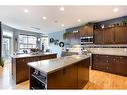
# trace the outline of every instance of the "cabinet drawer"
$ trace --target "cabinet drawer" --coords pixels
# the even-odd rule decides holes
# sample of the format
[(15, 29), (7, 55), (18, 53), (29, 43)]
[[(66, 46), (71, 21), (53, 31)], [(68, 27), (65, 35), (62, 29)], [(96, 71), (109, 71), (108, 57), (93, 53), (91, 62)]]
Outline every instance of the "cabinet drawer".
[(109, 55), (93, 55), (93, 60), (92, 69), (93, 69), (109, 72), (115, 74), (126, 76), (127, 76), (127, 56), (123, 56)]

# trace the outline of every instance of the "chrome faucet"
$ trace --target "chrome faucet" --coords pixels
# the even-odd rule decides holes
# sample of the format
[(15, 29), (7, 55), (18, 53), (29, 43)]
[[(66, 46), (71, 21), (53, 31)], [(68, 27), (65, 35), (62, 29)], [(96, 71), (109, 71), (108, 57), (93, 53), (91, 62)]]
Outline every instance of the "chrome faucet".
[(88, 50), (83, 47), (81, 50), (81, 54), (83, 54), (87, 55), (88, 51)]

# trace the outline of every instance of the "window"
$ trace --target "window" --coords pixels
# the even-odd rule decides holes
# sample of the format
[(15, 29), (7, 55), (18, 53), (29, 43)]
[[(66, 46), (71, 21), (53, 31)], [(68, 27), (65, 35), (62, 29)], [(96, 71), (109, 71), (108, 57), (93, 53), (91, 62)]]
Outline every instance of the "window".
[(37, 38), (34, 36), (30, 35), (26, 35), (20, 34), (19, 37), (19, 48), (22, 49), (35, 48), (36, 48), (36, 44)]

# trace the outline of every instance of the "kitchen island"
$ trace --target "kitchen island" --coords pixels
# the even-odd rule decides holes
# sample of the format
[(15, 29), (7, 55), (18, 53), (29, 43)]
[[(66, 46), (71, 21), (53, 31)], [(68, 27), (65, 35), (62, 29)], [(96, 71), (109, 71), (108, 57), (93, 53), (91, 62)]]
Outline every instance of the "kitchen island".
[(33, 62), (28, 63), (30, 72), (29, 76), (30, 80), (30, 89), (82, 89), (86, 84), (89, 80), (89, 70), (90, 60), (90, 56), (84, 55), (71, 55), (73, 56), (68, 56), (52, 59), (45, 60), (41, 61)]
[(16, 84), (20, 83), (29, 79), (28, 76), (29, 78), (29, 69), (27, 63), (30, 62), (38, 61), (47, 59), (56, 58), (57, 56), (57, 54), (53, 53), (41, 53), (39, 54), (27, 54), (13, 55), (12, 58), (12, 77)]

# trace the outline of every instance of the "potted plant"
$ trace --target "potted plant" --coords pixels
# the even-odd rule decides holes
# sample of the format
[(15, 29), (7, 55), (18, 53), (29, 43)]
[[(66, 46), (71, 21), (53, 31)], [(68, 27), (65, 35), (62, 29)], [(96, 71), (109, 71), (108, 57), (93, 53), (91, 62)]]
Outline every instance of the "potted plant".
[(124, 20), (122, 21), (125, 26), (127, 24), (127, 20)]
[(0, 66), (4, 67), (2, 66), (4, 66), (4, 62), (2, 58), (0, 60)]

